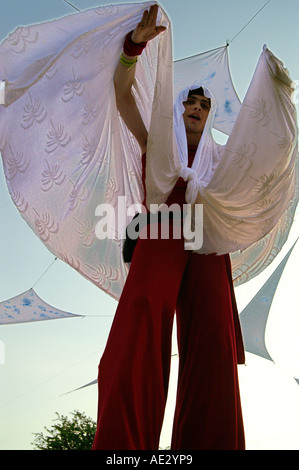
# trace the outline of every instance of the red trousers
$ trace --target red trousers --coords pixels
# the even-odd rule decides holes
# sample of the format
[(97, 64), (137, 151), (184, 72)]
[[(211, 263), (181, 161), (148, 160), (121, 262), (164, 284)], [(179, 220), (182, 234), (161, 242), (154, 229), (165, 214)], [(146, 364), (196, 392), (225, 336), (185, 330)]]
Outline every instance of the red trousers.
[(179, 367), (178, 388), (171, 449), (176, 450), (224, 450), (244, 449), (244, 434), (238, 382), (236, 332), (237, 324), (233, 314), (231, 289), (226, 256), (200, 255), (184, 250), (183, 239), (157, 240), (145, 240), (139, 239), (135, 249), (130, 270), (115, 316), (106, 347), (99, 365), (99, 380), (98, 426), (93, 446), (94, 450), (157, 450), (163, 420), (169, 381), (173, 319), (176, 311), (179, 354)]

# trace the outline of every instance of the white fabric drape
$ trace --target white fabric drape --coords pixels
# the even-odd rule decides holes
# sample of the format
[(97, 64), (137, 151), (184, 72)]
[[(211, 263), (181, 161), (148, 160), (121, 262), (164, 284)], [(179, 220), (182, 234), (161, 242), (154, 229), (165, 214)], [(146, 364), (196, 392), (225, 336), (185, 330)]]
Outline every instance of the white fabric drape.
[[(116, 109), (113, 82), (113, 77), (126, 33), (135, 27), (144, 12), (153, 2), (102, 7), (71, 15), (61, 19), (16, 30), (0, 45), (0, 79), (6, 80), (5, 105), (0, 107), (0, 146), (6, 179), (11, 196), (23, 217), (51, 252), (68, 263), (117, 300), (121, 293), (128, 271), (122, 260), (121, 249), (125, 226), (131, 216), (126, 212), (128, 207), (142, 202), (141, 161), (139, 147), (124, 125)], [(137, 64), (134, 92), (145, 124), (149, 130), (146, 175), (147, 204), (164, 202), (181, 173), (191, 181), (188, 198), (204, 203), (204, 243), (202, 252), (232, 253), (234, 278), (237, 285), (260, 272), (280, 249), (289, 231), (297, 202), (295, 169), (297, 134), (295, 109), (291, 100), (292, 82), (280, 62), (265, 48), (241, 109), (230, 79), (226, 48), (209, 53), (211, 65), (216, 57), (217, 69), (208, 74), (207, 58), (204, 54), (184, 61), (182, 70), (176, 62), (177, 78), (173, 79), (173, 67), (171, 45), (171, 25), (164, 11), (160, 7), (159, 20), (168, 30), (149, 43)], [(227, 145), (223, 148), (216, 145), (209, 132), (191, 172), (186, 168), (186, 162), (178, 150), (173, 130), (173, 89), (180, 85), (186, 86), (194, 67), (205, 72), (201, 76), (193, 77), (210, 90), (217, 103), (214, 126), (230, 134)], [(105, 203), (115, 208), (118, 216), (114, 229), (114, 239), (98, 240), (99, 205)], [(211, 146), (216, 157), (211, 164), (207, 156)]]
[(5, 104), (5, 81), (0, 81), (0, 103), (1, 105)]
[(294, 87), (287, 71), (282, 64), (268, 49), (264, 47), (253, 78), (225, 148), (221, 160), (209, 184), (201, 189), (200, 200), (205, 204), (204, 235), (204, 251), (213, 251), (216, 245), (218, 254), (227, 250), (232, 253), (239, 249), (242, 253), (236, 253), (232, 256), (235, 284), (243, 282), (260, 269), (270, 263), (287, 238), (298, 201), (298, 140), (296, 112), (292, 99)]

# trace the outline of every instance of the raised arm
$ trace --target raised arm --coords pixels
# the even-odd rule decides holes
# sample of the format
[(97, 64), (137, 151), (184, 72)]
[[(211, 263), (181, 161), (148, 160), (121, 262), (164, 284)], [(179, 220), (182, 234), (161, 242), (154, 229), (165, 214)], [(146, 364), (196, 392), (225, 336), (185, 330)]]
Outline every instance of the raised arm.
[(134, 82), (136, 65), (138, 54), (140, 54), (148, 41), (154, 38), (167, 28), (156, 25), (158, 10), (158, 5), (152, 5), (149, 11), (145, 10), (141, 21), (132, 33), (131, 38), (126, 37), (126, 41), (131, 42), (130, 52), (129, 48), (125, 48), (126, 53), (123, 52), (121, 59), (117, 67), (114, 78), (114, 83), (116, 95), (116, 100), (118, 109), (125, 123), (128, 128), (136, 138), (141, 148), (142, 153), (146, 152), (147, 138), (147, 131), (140, 114), (131, 90)]

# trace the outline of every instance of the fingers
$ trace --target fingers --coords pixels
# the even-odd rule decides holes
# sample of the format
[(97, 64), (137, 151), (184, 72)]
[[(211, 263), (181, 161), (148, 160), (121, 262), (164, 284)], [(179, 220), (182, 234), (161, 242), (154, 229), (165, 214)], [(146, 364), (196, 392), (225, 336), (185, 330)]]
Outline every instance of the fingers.
[(167, 29), (166, 27), (162, 26), (156, 26), (157, 19), (159, 7), (157, 4), (151, 6), (149, 10), (144, 11), (140, 22), (137, 26), (132, 35), (132, 40), (137, 43), (150, 40), (154, 38), (159, 34)]
[(147, 10), (144, 11), (140, 24), (141, 27), (147, 27), (152, 28), (156, 26), (157, 17), (158, 13), (158, 5), (152, 5), (149, 11)]
[(145, 10), (143, 14), (142, 18), (140, 22), (140, 26), (143, 27), (145, 27), (147, 25), (147, 21), (149, 13), (148, 10)]
[(152, 26), (150, 27), (156, 26), (157, 17), (158, 13), (158, 5), (152, 5), (150, 8), (148, 15), (147, 22), (148, 26)]

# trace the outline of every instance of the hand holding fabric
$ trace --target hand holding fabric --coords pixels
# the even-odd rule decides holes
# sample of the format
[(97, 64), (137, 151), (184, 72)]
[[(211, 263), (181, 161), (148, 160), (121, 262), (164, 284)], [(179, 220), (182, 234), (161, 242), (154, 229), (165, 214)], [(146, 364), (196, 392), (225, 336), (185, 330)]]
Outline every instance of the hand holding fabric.
[(142, 42), (146, 42), (153, 39), (168, 28), (164, 26), (156, 26), (158, 11), (158, 5), (152, 5), (149, 10), (145, 10), (142, 17), (141, 21), (134, 30), (132, 34), (132, 41), (137, 44)]

